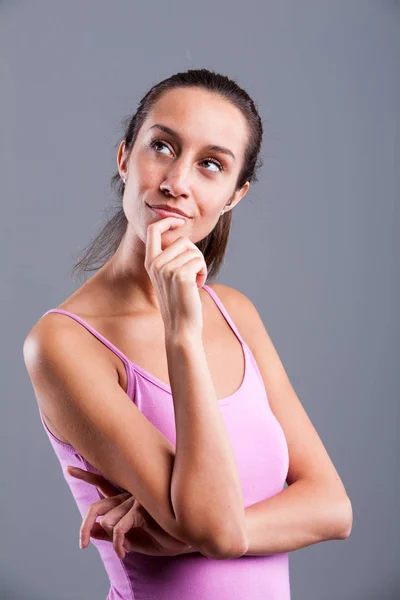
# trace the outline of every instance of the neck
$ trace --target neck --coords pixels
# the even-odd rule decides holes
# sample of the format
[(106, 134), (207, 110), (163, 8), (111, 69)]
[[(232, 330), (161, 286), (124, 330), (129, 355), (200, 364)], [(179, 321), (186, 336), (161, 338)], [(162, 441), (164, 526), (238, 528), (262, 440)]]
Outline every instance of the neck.
[(102, 275), (115, 299), (120, 301), (122, 306), (128, 311), (135, 307), (135, 310), (160, 313), (160, 306), (152, 282), (144, 265), (146, 248), (145, 244), (136, 233), (132, 233), (128, 227), (127, 231), (122, 240), (116, 252), (101, 269)]

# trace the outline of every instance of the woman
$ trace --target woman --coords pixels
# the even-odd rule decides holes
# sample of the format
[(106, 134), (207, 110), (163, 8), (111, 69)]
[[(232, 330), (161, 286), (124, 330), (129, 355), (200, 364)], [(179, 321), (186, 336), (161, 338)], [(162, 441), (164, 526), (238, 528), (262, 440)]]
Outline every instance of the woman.
[(162, 600), (191, 599), (290, 599), (288, 552), (323, 540), (347, 538), (351, 527), (351, 505), (342, 483), (322, 443), (289, 382), (281, 362), (253, 304), (244, 294), (221, 284), (204, 285), (207, 278), (215, 277), (222, 263), (230, 230), (231, 212), (255, 181), (262, 138), (262, 123), (252, 99), (232, 80), (202, 68), (176, 74), (154, 86), (143, 98), (128, 125), (117, 154), (118, 172), (112, 178), (122, 205), (75, 267), (89, 270), (96, 261), (106, 258), (94, 275), (57, 308), (46, 312), (29, 333), (24, 344), (24, 359), (38, 402), (42, 421), (82, 516), (82, 546), (92, 537), (107, 570), (111, 585), (108, 599)]

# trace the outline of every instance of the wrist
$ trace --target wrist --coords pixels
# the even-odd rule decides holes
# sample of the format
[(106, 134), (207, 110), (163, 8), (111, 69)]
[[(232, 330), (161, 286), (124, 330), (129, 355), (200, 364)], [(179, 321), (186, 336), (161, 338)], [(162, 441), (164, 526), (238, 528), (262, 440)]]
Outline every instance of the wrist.
[(165, 344), (167, 349), (182, 350), (190, 349), (197, 346), (198, 342), (202, 342), (202, 334), (201, 330), (195, 329), (185, 328), (178, 331), (165, 331)]

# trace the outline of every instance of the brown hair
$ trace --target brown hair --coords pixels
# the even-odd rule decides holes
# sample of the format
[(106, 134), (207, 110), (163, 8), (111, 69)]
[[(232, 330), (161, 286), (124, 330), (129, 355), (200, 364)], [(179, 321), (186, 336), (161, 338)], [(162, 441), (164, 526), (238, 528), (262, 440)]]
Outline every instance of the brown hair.
[[(263, 134), (263, 126), (255, 104), (248, 94), (233, 80), (223, 75), (207, 69), (191, 69), (184, 72), (177, 73), (153, 86), (140, 101), (136, 113), (123, 119), (125, 150), (130, 153), (142, 125), (154, 105), (164, 93), (171, 89), (182, 87), (197, 87), (219, 95), (227, 99), (240, 110), (246, 119), (249, 131), (249, 138), (245, 151), (243, 164), (236, 183), (236, 190), (241, 189), (246, 182), (257, 182), (256, 172), (263, 164), (259, 157)], [(126, 231), (127, 221), (122, 205), (124, 184), (118, 171), (111, 178), (111, 186), (116, 196), (116, 208), (113, 215), (106, 223), (98, 235), (84, 248), (84, 254), (73, 267), (71, 273), (94, 271), (100, 268), (116, 251)], [(231, 209), (220, 217), (215, 227), (206, 237), (195, 244), (202, 251), (208, 270), (207, 281), (215, 277), (221, 268), (226, 250), (232, 220)]]

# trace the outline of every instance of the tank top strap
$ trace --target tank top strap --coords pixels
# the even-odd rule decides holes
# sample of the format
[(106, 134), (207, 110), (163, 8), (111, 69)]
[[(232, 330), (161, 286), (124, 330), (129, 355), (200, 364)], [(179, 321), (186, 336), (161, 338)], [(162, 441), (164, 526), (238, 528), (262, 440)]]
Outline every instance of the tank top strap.
[(130, 361), (117, 347), (99, 332), (95, 328), (89, 324), (83, 319), (77, 315), (68, 311), (62, 309), (58, 309), (54, 308), (47, 311), (43, 314), (41, 318), (50, 313), (58, 313), (63, 314), (70, 317), (79, 323), (84, 327), (98, 339), (113, 352), (125, 363), (123, 364), (129, 365)]
[(209, 294), (213, 299), (230, 326), (236, 335), (243, 346), (246, 346), (246, 344), (229, 314), (227, 310), (218, 296), (208, 285), (204, 284), (203, 287)]

